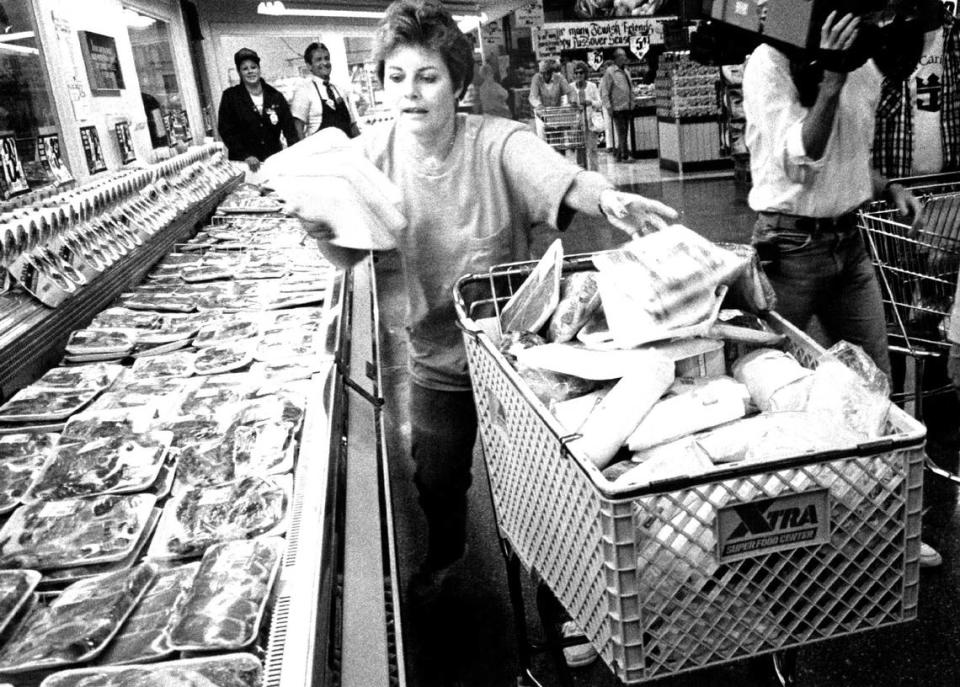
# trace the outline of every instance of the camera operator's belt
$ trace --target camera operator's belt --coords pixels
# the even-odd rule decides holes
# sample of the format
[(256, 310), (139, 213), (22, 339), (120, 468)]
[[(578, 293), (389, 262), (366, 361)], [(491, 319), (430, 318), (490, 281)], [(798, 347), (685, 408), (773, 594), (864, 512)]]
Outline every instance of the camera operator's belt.
[(818, 218), (774, 212), (759, 212), (761, 216), (773, 226), (780, 229), (815, 235), (825, 233), (844, 233), (857, 227), (857, 212), (849, 212), (838, 217)]

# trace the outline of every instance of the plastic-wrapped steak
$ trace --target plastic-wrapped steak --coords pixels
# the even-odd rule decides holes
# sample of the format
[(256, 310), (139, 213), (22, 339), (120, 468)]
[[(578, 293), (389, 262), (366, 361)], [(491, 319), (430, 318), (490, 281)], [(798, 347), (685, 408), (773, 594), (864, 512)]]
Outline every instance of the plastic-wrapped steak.
[(36, 503), (19, 507), (13, 512), (0, 531), (0, 568), (14, 568), (53, 569), (121, 559), (131, 551), (141, 535), (155, 501), (154, 496), (143, 494), (113, 495)]
[(143, 598), (100, 658), (101, 664), (126, 664), (142, 661), (156, 660), (170, 654), (173, 650), (170, 644), (170, 631), (192, 585), (200, 564), (196, 562), (160, 572)]
[(168, 523), (166, 547), (169, 552), (179, 555), (192, 555), (201, 553), (212, 544), (228, 540), (250, 538), (273, 531), (284, 521), (288, 505), (288, 490), (274, 479), (249, 476), (235, 482), (216, 486), (195, 488), (186, 492), (179, 498), (168, 504), (167, 508), (173, 508), (173, 523)]
[(179, 649), (240, 649), (255, 639), (279, 564), (283, 541), (275, 536), (250, 540), (231, 541), (213, 546), (205, 553), (193, 585), (177, 616), (171, 635), (171, 643)]
[(0, 672), (19, 672), (53, 667), (88, 660), (100, 653), (133, 609), (157, 572), (151, 564), (142, 564), (131, 569), (105, 574), (75, 583), (49, 604), (37, 603), (15, 635), (0, 651)]

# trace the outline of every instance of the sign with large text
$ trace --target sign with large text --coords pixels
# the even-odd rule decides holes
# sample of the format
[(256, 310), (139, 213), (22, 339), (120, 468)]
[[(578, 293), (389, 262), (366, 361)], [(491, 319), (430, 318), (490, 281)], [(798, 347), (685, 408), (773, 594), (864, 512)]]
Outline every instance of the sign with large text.
[(600, 50), (617, 47), (627, 47), (635, 50), (639, 48), (645, 53), (650, 44), (663, 44), (663, 22), (675, 20), (676, 16), (649, 18), (627, 18), (590, 22), (573, 22), (549, 23), (537, 28), (534, 34), (534, 47), (538, 58), (557, 57), (561, 52), (571, 50)]
[(519, 27), (525, 27), (532, 28), (540, 26), (544, 24), (544, 13), (542, 0), (535, 0), (526, 3), (514, 11), (515, 24)]

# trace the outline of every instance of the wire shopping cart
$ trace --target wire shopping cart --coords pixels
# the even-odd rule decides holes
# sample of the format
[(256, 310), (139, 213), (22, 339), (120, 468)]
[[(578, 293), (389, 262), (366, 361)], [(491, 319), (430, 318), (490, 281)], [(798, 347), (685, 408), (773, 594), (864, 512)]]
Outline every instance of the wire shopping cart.
[(914, 361), (914, 378), (904, 396), (913, 397), (915, 417), (922, 418), (922, 402), (925, 397), (948, 390), (948, 385), (926, 390), (923, 383), (925, 364), (931, 358), (944, 355), (950, 346), (946, 337), (960, 266), (960, 174), (936, 174), (896, 180), (912, 189), (923, 204), (924, 229), (913, 234), (909, 222), (900, 216), (897, 210), (882, 202), (875, 203), (859, 213), (859, 225), (877, 273), (881, 287), (891, 350), (905, 354)]
[[(901, 409), (891, 408), (887, 433), (880, 440), (845, 450), (815, 453), (656, 482), (628, 491), (612, 491), (594, 466), (569, 443), (573, 440), (498, 349), (500, 311), (532, 271), (532, 264), (495, 267), (490, 273), (461, 277), (455, 288), (455, 305), (463, 333), (493, 505), (505, 558), (521, 667), (521, 684), (539, 685), (531, 672), (531, 654), (538, 646), (528, 641), (519, 565), (536, 574), (541, 621), (566, 685), (572, 684), (557, 646), (567, 645), (544, 617), (541, 596), (555, 597), (620, 682), (632, 684), (762, 655), (773, 655), (777, 679), (785, 685), (795, 669), (795, 648), (819, 641), (912, 620), (917, 614), (924, 427)], [(761, 526), (735, 525), (738, 512), (785, 512), (807, 499), (824, 531), (820, 541), (792, 539), (780, 546), (765, 538), (776, 533)], [(773, 312), (768, 323), (786, 337), (788, 350), (805, 366), (814, 367), (824, 349)], [(730, 544), (729, 533), (742, 529), (767, 548)], [(589, 257), (566, 257), (563, 272), (593, 268)]]
[(578, 106), (537, 107), (535, 111), (535, 127), (538, 135), (554, 148), (562, 153), (569, 150), (576, 151), (578, 162), (586, 168), (586, 130), (585, 109)]

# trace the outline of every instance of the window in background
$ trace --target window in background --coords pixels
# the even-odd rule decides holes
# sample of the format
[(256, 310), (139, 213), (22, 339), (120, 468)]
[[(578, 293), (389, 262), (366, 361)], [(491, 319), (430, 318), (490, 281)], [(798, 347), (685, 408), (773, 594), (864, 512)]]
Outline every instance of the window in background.
[(40, 161), (38, 142), (40, 134), (48, 136), (60, 134), (43, 54), (36, 36), (31, 0), (0, 0), (0, 136), (13, 137), (20, 165), (15, 165), (11, 159), (12, 149), (3, 157), (4, 163), (0, 168), (0, 198), (5, 198), (15, 194), (57, 182), (49, 167)]
[(184, 132), (186, 117), (173, 57), (168, 23), (125, 7), (123, 11), (126, 21), (153, 149), (172, 145), (190, 134)]
[(344, 41), (352, 89), (358, 114), (362, 117), (366, 114), (368, 110), (373, 110), (382, 105), (383, 99), (382, 89), (376, 75), (376, 64), (370, 60), (373, 44), (372, 39), (367, 37), (346, 37)]

